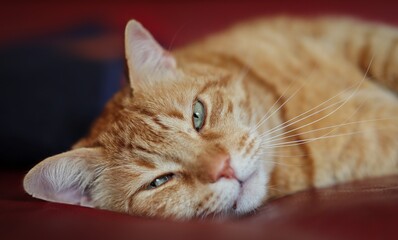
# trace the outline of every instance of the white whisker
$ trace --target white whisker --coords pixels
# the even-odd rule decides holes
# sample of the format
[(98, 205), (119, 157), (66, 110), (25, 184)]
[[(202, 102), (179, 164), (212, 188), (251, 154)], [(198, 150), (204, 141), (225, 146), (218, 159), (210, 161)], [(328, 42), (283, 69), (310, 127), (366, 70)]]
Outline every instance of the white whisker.
[[(334, 103), (311, 114), (309, 115), (292, 122), (291, 121), (298, 117), (299, 117), (315, 109), (312, 109), (291, 119), (276, 127), (260, 135), (261, 137), (268, 136), (275, 132), (285, 128), (302, 121), (310, 117), (337, 105), (344, 101), (345, 100), (341, 100), (339, 101)], [(302, 126), (299, 128), (303, 127), (305, 126)], [(295, 129), (293, 130), (298, 130), (296, 129)], [(311, 122), (310, 124), (312, 124)]]
[[(311, 125), (324, 119), (328, 117), (338, 111), (342, 107), (358, 92), (360, 87), (363, 83), (365, 80), (371, 64), (373, 60), (373, 56), (372, 58), (366, 72), (364, 76), (355, 89), (345, 100), (341, 100), (325, 108), (330, 108), (330, 107), (343, 101), (338, 107), (324, 116), (304, 125), (299, 127), (302, 128)], [(316, 114), (321, 111), (325, 110), (326, 109), (322, 109), (308, 116), (299, 119), (293, 122), (286, 125), (285, 124), (293, 120), (294, 118), (289, 120), (274, 128), (268, 131), (261, 135), (261, 137), (268, 136), (277, 130), (283, 128), (285, 128), (294, 124), (298, 122), (300, 122), (315, 114)], [(343, 93), (343, 91), (326, 101), (327, 102)], [(317, 108), (325, 103), (326, 102), (324, 102), (314, 108)], [(305, 114), (306, 113), (310, 111), (312, 111), (312, 109), (304, 113)], [(303, 114), (298, 115), (300, 116), (303, 115)]]
[(336, 128), (335, 130), (340, 127), (345, 126), (356, 124), (372, 122), (386, 120), (391, 120), (395, 118), (381, 118), (379, 119), (375, 119), (358, 121), (346, 123), (339, 124), (331, 126), (324, 127), (316, 129), (315, 129), (301, 133), (294, 134), (279, 138), (278, 137), (295, 130), (300, 129), (298, 128), (294, 129), (289, 131), (285, 133), (274, 136), (272, 138), (266, 139), (268, 140), (264, 143), (270, 143), (275, 142), (292, 137), (296, 136), (300, 136), (306, 134), (316, 132), (323, 130), (331, 129), (332, 128)]
[(173, 45), (177, 37), (180, 33), (188, 24), (188, 22), (185, 23), (181, 26), (179, 28), (174, 34), (167, 49), (169, 50), (167, 51), (171, 51), (171, 50), (173, 47)]
[[(287, 142), (279, 143), (272, 145), (267, 146), (266, 148), (286, 147), (300, 145), (312, 142), (323, 139), (333, 138), (336, 137), (353, 135), (363, 133), (367, 131), (356, 131), (354, 132), (346, 133), (331, 135), (324, 135), (320, 137), (318, 137), (307, 139), (291, 141)], [(378, 130), (385, 129), (392, 129), (390, 128), (378, 128)]]
[[(274, 103), (266, 113), (258, 122), (251, 131), (252, 132), (254, 132), (256, 130), (266, 121), (276, 112), (284, 105), (287, 103), (287, 102), (292, 96), (288, 99), (276, 110), (270, 114), (270, 113), (279, 102), (285, 95), (291, 87), (292, 86), (292, 82), (288, 87), (282, 94)], [(301, 86), (300, 88), (296, 90), (294, 94), (295, 94), (303, 87)]]
[[(295, 82), (291, 82), (287, 88), (279, 97), (269, 109), (266, 113), (259, 121), (251, 131), (252, 132), (254, 132), (256, 130), (265, 122), (276, 113), (286, 104), (303, 88), (305, 84), (309, 84), (306, 82), (302, 82), (300, 87), (296, 90), (293, 93), (290, 97), (286, 100), (274, 111), (270, 114), (270, 113), (275, 107), (279, 102), (280, 100), (284, 98), (288, 91), (292, 86), (293, 83), (295, 83)], [(311, 73), (305, 78), (309, 78), (312, 74), (312, 71)]]

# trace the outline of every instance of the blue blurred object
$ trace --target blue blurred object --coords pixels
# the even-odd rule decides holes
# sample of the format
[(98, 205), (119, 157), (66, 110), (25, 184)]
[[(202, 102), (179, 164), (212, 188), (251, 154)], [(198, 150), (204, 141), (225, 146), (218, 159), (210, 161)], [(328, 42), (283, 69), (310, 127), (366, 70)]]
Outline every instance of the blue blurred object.
[(0, 100), (1, 107), (0, 134), (0, 154), (2, 158), (1, 168), (25, 169), (32, 166), (39, 161), (51, 155), (65, 151), (77, 140), (87, 132), (91, 123), (100, 113), (107, 100), (119, 89), (123, 72), (123, 57), (108, 59), (88, 59), (63, 51), (58, 47), (48, 43), (53, 41), (67, 39), (77, 40), (89, 37), (99, 37), (106, 34), (106, 30), (96, 23), (87, 23), (62, 33), (18, 43), (0, 49), (0, 87), (1, 91)]

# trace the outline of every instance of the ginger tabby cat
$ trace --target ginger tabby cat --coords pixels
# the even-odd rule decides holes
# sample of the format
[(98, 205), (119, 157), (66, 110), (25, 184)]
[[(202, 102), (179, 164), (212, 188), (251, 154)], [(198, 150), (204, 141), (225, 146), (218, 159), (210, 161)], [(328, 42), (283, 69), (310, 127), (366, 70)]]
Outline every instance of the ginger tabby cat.
[(89, 134), (75, 145), (72, 150), (46, 159), (35, 166), (24, 178), (24, 189), (35, 197), (50, 201), (87, 206), (138, 215), (183, 219), (211, 216), (231, 216), (242, 215), (253, 211), (269, 199), (279, 197), (313, 187), (324, 187), (353, 180), (398, 173), (398, 30), (391, 27), (349, 19), (331, 18), (307, 19), (277, 17), (268, 19), (260, 19), (240, 24), (171, 53), (164, 50), (140, 24), (132, 19), (127, 25), (125, 35), (126, 54), (130, 84), (121, 89), (106, 106), (102, 115), (96, 120)]

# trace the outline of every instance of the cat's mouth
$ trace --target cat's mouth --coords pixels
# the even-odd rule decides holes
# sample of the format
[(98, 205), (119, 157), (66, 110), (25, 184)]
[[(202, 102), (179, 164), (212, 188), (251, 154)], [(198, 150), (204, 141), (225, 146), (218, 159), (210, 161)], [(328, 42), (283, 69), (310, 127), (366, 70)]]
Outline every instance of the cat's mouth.
[(237, 179), (238, 183), (239, 181), (240, 186), (239, 193), (237, 198), (234, 203), (232, 208), (233, 210), (237, 210), (237, 206), (238, 202), (241, 198), (242, 193), (243, 195), (244, 184), (247, 180), (251, 178), (252, 174), (244, 181)]
[(258, 169), (252, 173), (245, 179), (243, 180), (237, 179), (240, 185), (239, 193), (232, 207), (232, 209), (238, 213), (240, 213), (244, 211), (245, 205), (248, 205), (245, 202), (250, 195), (252, 194), (251, 191), (251, 187), (250, 187), (258, 174), (259, 169), (258, 171)]

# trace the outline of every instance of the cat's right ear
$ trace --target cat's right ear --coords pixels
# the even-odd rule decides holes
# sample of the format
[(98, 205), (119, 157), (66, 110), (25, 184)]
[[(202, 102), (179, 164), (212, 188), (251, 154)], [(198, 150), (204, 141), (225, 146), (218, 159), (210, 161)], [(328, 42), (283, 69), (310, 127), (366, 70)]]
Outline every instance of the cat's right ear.
[(161, 47), (148, 31), (138, 22), (134, 20), (130, 20), (127, 25), (125, 31), (125, 50), (130, 81), (132, 87), (145, 83), (151, 83), (168, 78), (174, 77), (176, 73), (176, 61), (172, 54)]
[(48, 201), (93, 207), (94, 207), (90, 194), (90, 187), (96, 175), (99, 171), (99, 164), (102, 157), (102, 152), (100, 149), (88, 148), (79, 148), (67, 152), (50, 157), (44, 160), (31, 169), (25, 177), (23, 183), (25, 191), (34, 197)]

